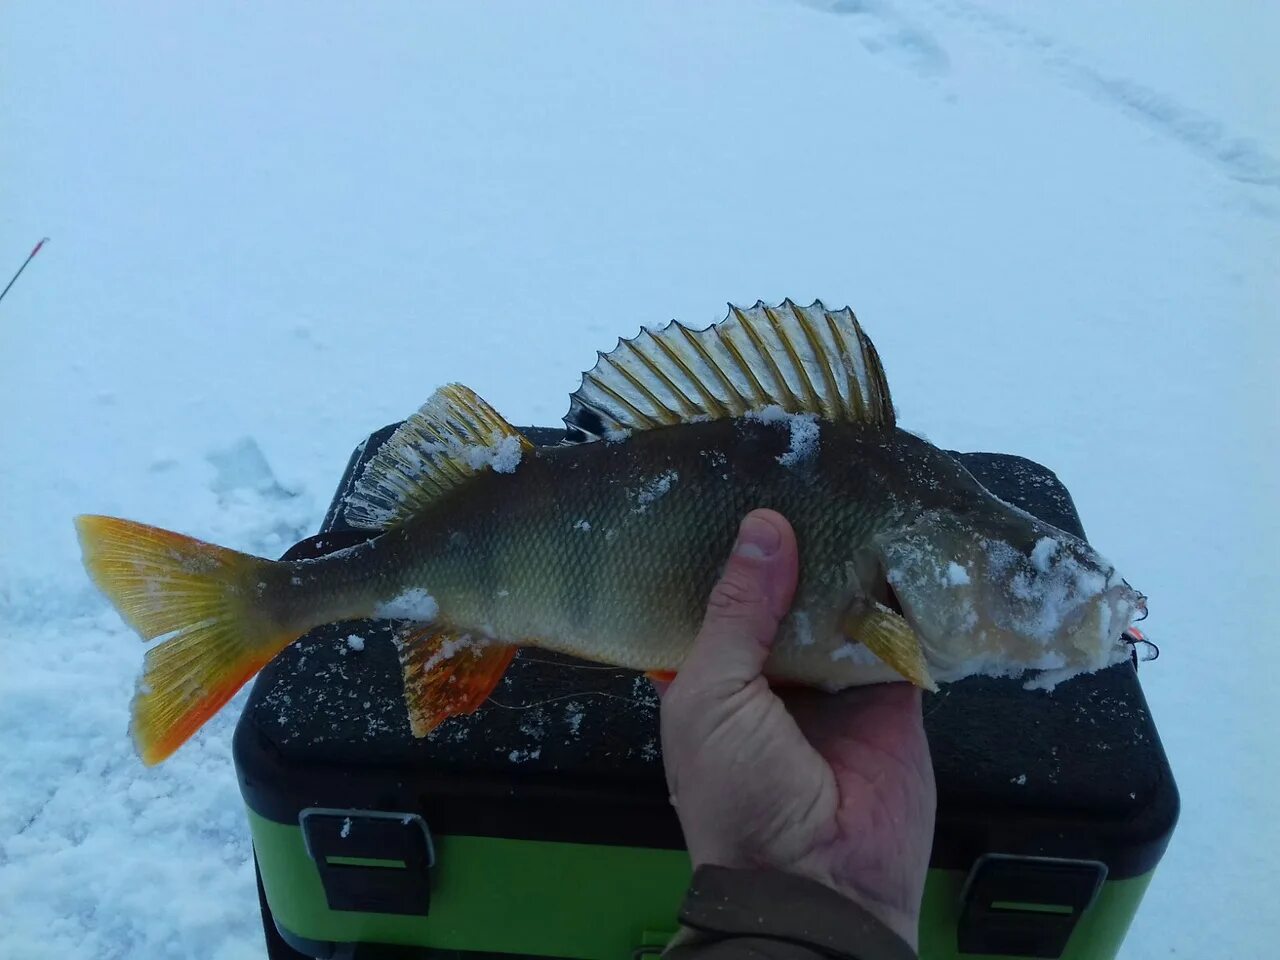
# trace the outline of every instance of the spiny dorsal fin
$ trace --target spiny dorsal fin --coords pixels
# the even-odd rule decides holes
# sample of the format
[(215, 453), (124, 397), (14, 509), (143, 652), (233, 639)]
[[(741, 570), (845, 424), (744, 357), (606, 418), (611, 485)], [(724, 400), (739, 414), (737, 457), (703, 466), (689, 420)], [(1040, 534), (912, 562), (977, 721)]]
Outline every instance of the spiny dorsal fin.
[(354, 526), (376, 529), (387, 528), (415, 514), (446, 491), (469, 479), (486, 466), (500, 472), (513, 472), (524, 453), (534, 446), (470, 389), (457, 383), (439, 388), (419, 410), (397, 428), (366, 466), (346, 504), (345, 519)]
[(894, 413), (886, 379), (876, 351), (849, 308), (831, 312), (819, 301), (802, 308), (788, 299), (775, 308), (760, 302), (746, 310), (731, 305), (726, 319), (696, 332), (675, 321), (657, 333), (645, 329), (632, 340), (623, 339), (584, 376), (564, 420), (572, 438), (595, 439), (630, 430), (643, 430), (695, 420), (739, 417), (775, 404), (790, 413), (811, 413), (829, 421), (856, 421), (894, 427)]

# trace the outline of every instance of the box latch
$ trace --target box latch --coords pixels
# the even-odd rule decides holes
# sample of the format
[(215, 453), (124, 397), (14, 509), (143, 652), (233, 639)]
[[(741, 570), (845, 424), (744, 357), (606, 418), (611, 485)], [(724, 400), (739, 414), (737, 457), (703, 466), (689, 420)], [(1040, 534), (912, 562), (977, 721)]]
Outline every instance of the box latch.
[(412, 813), (322, 808), (304, 808), (298, 818), (308, 853), (317, 866), (330, 910), (402, 914), (427, 916), (430, 903), (430, 869), (434, 864), (434, 847), (424, 818)]
[(966, 882), (961, 898), (961, 913), (958, 928), (958, 948), (960, 953), (1046, 958), (1060, 958), (1079, 919), (1094, 900), (1107, 876), (1107, 866), (1099, 861), (988, 854), (977, 860)]

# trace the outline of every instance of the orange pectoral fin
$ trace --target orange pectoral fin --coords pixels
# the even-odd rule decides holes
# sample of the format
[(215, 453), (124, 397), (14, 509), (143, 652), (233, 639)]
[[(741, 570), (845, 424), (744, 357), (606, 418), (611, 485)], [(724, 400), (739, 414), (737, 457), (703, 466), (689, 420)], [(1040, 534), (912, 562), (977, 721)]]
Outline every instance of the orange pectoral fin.
[(499, 682), (517, 651), (517, 646), (493, 643), (432, 625), (410, 624), (397, 631), (395, 638), (401, 661), (405, 700), (412, 732), (415, 737), (424, 737), (448, 717), (473, 712), (482, 705)]

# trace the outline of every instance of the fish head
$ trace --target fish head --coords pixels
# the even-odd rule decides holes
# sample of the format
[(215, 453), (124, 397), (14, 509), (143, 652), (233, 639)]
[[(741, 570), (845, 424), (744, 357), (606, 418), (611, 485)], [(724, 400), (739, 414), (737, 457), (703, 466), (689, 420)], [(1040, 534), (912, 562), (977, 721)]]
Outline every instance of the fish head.
[(1029, 670), (1042, 671), (1043, 686), (1123, 661), (1129, 654), (1121, 635), (1145, 609), (1145, 599), (1117, 574), (1115, 567), (1082, 540), (1012, 508), (1003, 516), (976, 518), (943, 512), (927, 515), (882, 544), (882, 562), (892, 595), (918, 636), (934, 679), (945, 681), (971, 675), (1014, 676)]

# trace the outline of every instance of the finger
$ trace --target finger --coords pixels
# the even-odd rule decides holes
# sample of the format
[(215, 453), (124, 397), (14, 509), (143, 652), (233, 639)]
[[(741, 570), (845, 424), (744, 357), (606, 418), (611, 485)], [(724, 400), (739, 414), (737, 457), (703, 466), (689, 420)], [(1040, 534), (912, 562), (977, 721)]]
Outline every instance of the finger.
[(722, 575), (709, 596), (706, 617), (679, 673), (682, 681), (702, 686), (707, 682), (726, 683), (737, 689), (759, 676), (771, 649), (779, 622), (791, 605), (798, 574), (798, 553), (794, 532), (784, 517), (772, 510), (755, 510), (743, 519), (734, 547)]

